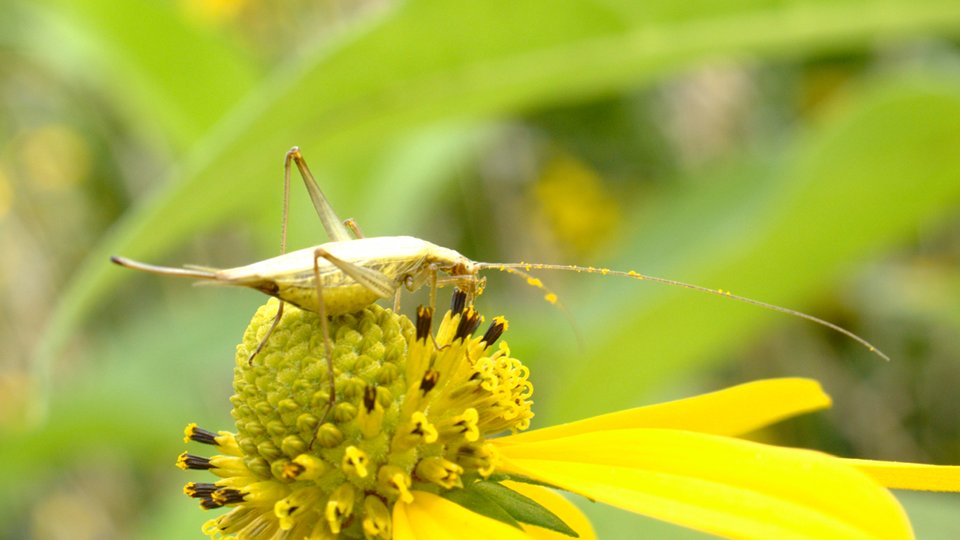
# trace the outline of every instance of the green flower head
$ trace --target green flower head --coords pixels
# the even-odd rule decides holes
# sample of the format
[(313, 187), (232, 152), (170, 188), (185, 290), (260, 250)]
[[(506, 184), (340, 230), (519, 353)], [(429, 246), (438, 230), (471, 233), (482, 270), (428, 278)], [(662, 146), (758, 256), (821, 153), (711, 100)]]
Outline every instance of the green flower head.
[(465, 305), (465, 294), (457, 292), (435, 335), (431, 334), (432, 310), (419, 308), (416, 323), (374, 304), (357, 313), (329, 319), (336, 396), (331, 409), (324, 339), (315, 313), (288, 308), (267, 344), (251, 363), (247, 360), (271, 325), (278, 303), (272, 300), (258, 310), (237, 349), (232, 405), (238, 433), (214, 433), (189, 425), (185, 439), (215, 445), (222, 454), (209, 459), (184, 452), (177, 463), (183, 469), (207, 469), (222, 479), (214, 483), (188, 483), (184, 491), (206, 508), (235, 506), (231, 512), (208, 522), (203, 529), (209, 536), (235, 535), (241, 538), (269, 538), (277, 532), (289, 531), (289, 538), (391, 538), (391, 509), (397, 501), (412, 502), (412, 490), (436, 493), (463, 486), (464, 481), (489, 477), (496, 467), (496, 453), (486, 437), (494, 433), (523, 430), (530, 425), (532, 389), (527, 368), (512, 357), (505, 342), (493, 347), (507, 327), (505, 319), (495, 318), (482, 336), (474, 336), (483, 322), (478, 312)]

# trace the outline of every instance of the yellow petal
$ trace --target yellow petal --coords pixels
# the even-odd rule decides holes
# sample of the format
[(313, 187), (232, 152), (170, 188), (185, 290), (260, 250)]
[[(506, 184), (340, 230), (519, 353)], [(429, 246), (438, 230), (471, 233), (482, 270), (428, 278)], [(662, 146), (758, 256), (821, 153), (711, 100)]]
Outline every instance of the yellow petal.
[(414, 490), (414, 502), (407, 504), (398, 501), (394, 506), (393, 515), (393, 540), (461, 540), (467, 532), (471, 538), (492, 538), (508, 540), (531, 540), (530, 536), (516, 528), (473, 512), (457, 504), (430, 493)]
[(912, 538), (909, 521), (893, 495), (866, 475), (832, 456), (811, 451), (775, 447), (736, 439), (684, 431), (653, 429), (627, 429), (587, 433), (553, 440), (499, 445), (500, 471), (521, 473), (581, 494), (592, 499), (683, 526), (727, 537), (766, 539), (882, 538), (887, 539)]
[[(596, 535), (589, 520), (580, 509), (565, 497), (553, 490), (544, 487), (518, 482), (507, 481), (502, 483), (513, 490), (532, 499), (546, 508), (553, 513), (579, 534), (579, 540), (596, 540)], [(540, 540), (572, 540), (569, 536), (536, 526), (523, 525), (524, 530), (533, 538)]]
[(783, 378), (757, 381), (694, 397), (607, 414), (575, 422), (518, 434), (502, 439), (503, 443), (528, 442), (603, 430), (630, 428), (666, 428), (724, 435), (739, 435), (796, 415), (828, 407), (832, 402), (816, 381), (802, 378)]
[(841, 460), (852, 465), (871, 476), (877, 481), (888, 488), (931, 491), (954, 492), (960, 492), (960, 466), (943, 466), (923, 464), (853, 459)]

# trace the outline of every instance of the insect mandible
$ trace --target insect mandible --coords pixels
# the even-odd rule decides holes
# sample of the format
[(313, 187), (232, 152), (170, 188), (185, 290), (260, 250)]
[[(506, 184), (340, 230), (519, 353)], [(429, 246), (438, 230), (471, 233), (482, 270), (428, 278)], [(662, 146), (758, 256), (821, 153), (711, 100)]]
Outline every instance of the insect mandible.
[[(435, 304), (436, 288), (453, 284), (465, 292), (470, 300), (482, 292), (484, 281), (479, 272), (489, 269), (515, 274), (526, 279), (527, 283), (544, 291), (546, 300), (557, 304), (557, 296), (528, 272), (535, 270), (558, 270), (618, 276), (685, 288), (723, 297), (808, 320), (849, 337), (884, 359), (889, 358), (865, 339), (833, 323), (802, 312), (737, 295), (726, 291), (644, 274), (584, 266), (535, 263), (498, 263), (476, 262), (453, 250), (410, 236), (365, 237), (354, 220), (341, 221), (320, 189), (297, 146), (286, 152), (284, 164), (284, 187), (280, 255), (248, 265), (229, 269), (176, 268), (151, 265), (116, 256), (110, 258), (114, 263), (132, 269), (158, 274), (200, 279), (217, 284), (254, 288), (280, 300), (278, 311), (269, 330), (248, 359), (251, 363), (267, 342), (282, 316), (284, 305), (289, 303), (302, 309), (318, 313), (326, 349), (328, 372), (333, 373), (331, 346), (326, 317), (356, 312), (382, 298), (393, 298), (397, 309), (402, 288), (413, 291), (429, 283), (431, 308)], [(286, 253), (286, 243), (292, 163), (296, 165), (330, 241), (320, 245)], [(328, 413), (332, 409), (335, 399), (334, 377), (330, 376)]]

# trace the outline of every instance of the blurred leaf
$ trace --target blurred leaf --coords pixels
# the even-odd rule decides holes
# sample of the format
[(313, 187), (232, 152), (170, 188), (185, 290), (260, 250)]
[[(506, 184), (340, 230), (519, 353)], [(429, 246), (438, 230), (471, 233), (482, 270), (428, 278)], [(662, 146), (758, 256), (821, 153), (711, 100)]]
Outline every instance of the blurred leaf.
[(178, 2), (86, 0), (82, 2), (44, 0), (28, 4), (46, 24), (29, 36), (31, 47), (39, 57), (63, 71), (95, 84), (103, 84), (105, 93), (129, 116), (130, 124), (144, 131), (159, 131), (167, 138), (164, 142), (182, 151), (202, 136), (249, 91), (256, 81), (258, 68), (240, 50), (210, 28), (189, 25), (177, 8)]
[[(955, 211), (960, 192), (960, 83), (919, 78), (904, 83), (878, 84), (855, 96), (822, 124), (796, 141), (766, 174), (766, 165), (743, 169), (744, 177), (740, 182), (717, 182), (691, 196), (664, 205), (631, 247), (617, 267), (639, 266), (639, 270), (714, 286), (781, 305), (807, 310), (816, 300), (815, 295), (866, 258), (897, 244)], [(587, 359), (565, 355), (559, 350), (543, 350), (539, 355), (569, 369), (553, 376), (566, 383), (562, 393), (545, 393), (550, 419), (569, 419), (639, 403), (652, 383), (675, 378), (725, 354), (758, 326), (789, 321), (760, 309), (687, 292), (646, 285), (616, 284), (607, 279), (593, 284), (581, 320), (589, 321)], [(866, 336), (882, 349), (884, 336)], [(613, 379), (629, 383), (610, 384)]]
[(149, 318), (122, 318), (94, 340), (87, 359), (96, 359), (92, 366), (73, 376), (54, 393), (46, 421), (41, 425), (20, 429), (4, 426), (0, 433), (0, 458), (7, 466), (0, 488), (0, 520), (33, 490), (42, 489), (49, 476), (82, 464), (84, 460), (125, 456), (142, 470), (169, 467), (169, 476), (189, 480), (174, 467), (176, 456), (188, 446), (182, 442), (182, 429), (188, 422), (196, 422), (215, 430), (232, 428), (229, 412), (230, 383), (234, 361), (232, 347), (223, 345), (237, 341), (261, 297), (251, 291), (245, 295), (222, 295), (213, 290), (193, 292), (203, 301), (187, 309), (175, 305), (166, 310), (158, 305)]
[(897, 491), (896, 495), (908, 512), (915, 531), (916, 537), (925, 540), (948, 540), (960, 537), (960, 523), (957, 519), (957, 508), (960, 501), (960, 495), (954, 494), (907, 492)]
[[(425, 0), (405, 2), (378, 25), (358, 31), (285, 69), (250, 95), (172, 174), (164, 189), (118, 224), (80, 270), (51, 321), (37, 364), (41, 385), (49, 358), (88, 310), (122, 274), (108, 269), (104, 262), (111, 253), (150, 259), (226, 218), (256, 209), (274, 184), (262, 179), (274, 177), (277, 157), (295, 141), (308, 149), (316, 169), (349, 155), (362, 155), (393, 137), (430, 122), (484, 117), (609, 92), (722, 55), (795, 54), (873, 42), (879, 37), (960, 29), (960, 5), (950, 1), (817, 1), (693, 2), (679, 8), (669, 0), (639, 4), (628, 0), (570, 0), (560, 9), (547, 0), (500, 0), (472, 3), (447, 3)], [(394, 208), (392, 215), (376, 216), (389, 223), (406, 209)]]

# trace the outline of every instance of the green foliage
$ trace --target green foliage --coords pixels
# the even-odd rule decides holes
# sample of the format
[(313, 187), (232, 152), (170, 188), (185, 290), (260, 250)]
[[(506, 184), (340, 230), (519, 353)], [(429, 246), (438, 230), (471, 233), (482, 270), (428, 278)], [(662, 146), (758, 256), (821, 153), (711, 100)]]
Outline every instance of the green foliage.
[(499, 483), (490, 481), (478, 481), (468, 485), (462, 490), (450, 490), (443, 493), (444, 497), (465, 507), (492, 518), (519, 528), (518, 523), (533, 525), (572, 537), (578, 537), (577, 533), (552, 512), (535, 501)]
[[(105, 148), (113, 181), (90, 189), (143, 192), (96, 244), (75, 246), (85, 254), (81, 263), (51, 255), (62, 279), (45, 309), (46, 327), (29, 332), (31, 360), (11, 367), (28, 373), (32, 423), (0, 416), (0, 457), (10, 473), (0, 488), (0, 513), (43, 512), (40, 500), (77, 470), (109, 461), (112, 477), (130, 483), (121, 494), (140, 503), (110, 515), (123, 536), (160, 537), (199, 515), (186, 499), (179, 512), (167, 498), (172, 467), (181, 424), (202, 418), (229, 429), (227, 402), (233, 343), (259, 299), (254, 293), (190, 288), (132, 276), (106, 262), (112, 253), (155, 262), (239, 265), (277, 253), (282, 152), (299, 144), (340, 215), (355, 217), (368, 235), (415, 234), (486, 260), (551, 258), (547, 261), (605, 265), (700, 283), (809, 312), (824, 304), (845, 316), (857, 307), (837, 307), (829, 298), (892, 295), (884, 290), (839, 293), (837, 288), (918, 237), (952, 236), (960, 192), (960, 54), (951, 40), (960, 35), (960, 4), (951, 0), (701, 0), (696, 2), (609, 0), (443, 2), (411, 0), (331, 25), (278, 26), (268, 37), (243, 38), (243, 22), (212, 24), (189, 18), (177, 3), (44, 0), (0, 6), (0, 40), (12, 59), (9, 70), (38, 71), (62, 87), (83, 89), (74, 98), (103, 118), (92, 147)], [(580, 326), (585, 347), (579, 351), (573, 329), (532, 291), (493, 275), (482, 309), (506, 314), (514, 323), (506, 339), (534, 372), (540, 421), (566, 420), (688, 392), (726, 369), (764, 327), (786, 322), (775, 314), (682, 291), (593, 276), (545, 276)], [(611, 140), (624, 150), (610, 170), (647, 170), (629, 179), (606, 178), (627, 217), (593, 260), (571, 259), (568, 252), (537, 244), (530, 195), (489, 180), (476, 163), (498, 163), (518, 126), (536, 141), (529, 146), (582, 157), (578, 141)], [(742, 69), (753, 82), (747, 125), (728, 150), (702, 164), (682, 160), (659, 111), (672, 84), (703, 69)], [(292, 246), (324, 241), (303, 194), (294, 190)], [(841, 65), (842, 79), (817, 107), (796, 104), (819, 67)], [(611, 110), (630, 120), (617, 127), (599, 122), (588, 130), (553, 120)], [(920, 519), (943, 524), (955, 507), (916, 499), (908, 507)], [(891, 331), (866, 337), (899, 348)], [(227, 244), (224, 250), (198, 248), (198, 238)], [(648, 134), (619, 130), (635, 123), (657, 131)], [(854, 362), (870, 354), (844, 345)], [(877, 314), (873, 328), (897, 327)], [(512, 251), (509, 245), (538, 246), (535, 252)], [(618, 530), (616, 513), (600, 532)], [(956, 336), (956, 314), (943, 327)]]

